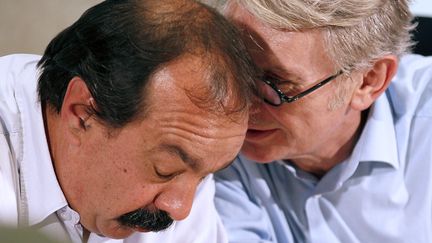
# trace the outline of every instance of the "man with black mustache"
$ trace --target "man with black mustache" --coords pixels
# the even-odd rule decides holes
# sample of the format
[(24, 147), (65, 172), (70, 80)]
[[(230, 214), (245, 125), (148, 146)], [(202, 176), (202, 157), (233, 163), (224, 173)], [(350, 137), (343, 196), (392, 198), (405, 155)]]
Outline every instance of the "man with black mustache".
[[(68, 239), (74, 242), (105, 242), (128, 237), (130, 242), (213, 242), (225, 239), (212, 203), (214, 188), (209, 174), (229, 165), (239, 151), (246, 133), (248, 117), (248, 109), (254, 85), (254, 70), (236, 31), (223, 17), (204, 5), (190, 0), (108, 0), (90, 9), (76, 22), (53, 39), (42, 57), (31, 55), (13, 55), (0, 58), (0, 223), (36, 229), (62, 241)], [(135, 232), (164, 231), (158, 235), (150, 233), (130, 235)]]

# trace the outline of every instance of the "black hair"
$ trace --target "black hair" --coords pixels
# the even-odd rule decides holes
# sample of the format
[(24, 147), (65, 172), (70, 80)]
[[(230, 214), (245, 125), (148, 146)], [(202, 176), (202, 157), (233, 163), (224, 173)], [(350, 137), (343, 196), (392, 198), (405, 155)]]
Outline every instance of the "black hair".
[[(232, 25), (214, 10), (197, 2), (184, 0), (107, 0), (89, 9), (72, 25), (60, 33), (50, 42), (38, 64), (40, 71), (38, 89), (40, 101), (51, 105), (56, 112), (60, 112), (69, 81), (76, 76), (83, 79), (91, 92), (97, 107), (93, 111), (99, 119), (114, 127), (120, 127), (133, 120), (136, 115), (145, 110), (145, 88), (152, 74), (163, 65), (187, 53), (200, 53), (207, 62), (211, 81), (208, 91), (208, 99), (215, 103), (222, 103), (231, 89), (238, 104), (236, 109), (240, 111), (247, 107), (254, 92), (254, 68), (243, 44), (239, 39), (239, 35)], [(228, 82), (229, 78), (235, 81)]]

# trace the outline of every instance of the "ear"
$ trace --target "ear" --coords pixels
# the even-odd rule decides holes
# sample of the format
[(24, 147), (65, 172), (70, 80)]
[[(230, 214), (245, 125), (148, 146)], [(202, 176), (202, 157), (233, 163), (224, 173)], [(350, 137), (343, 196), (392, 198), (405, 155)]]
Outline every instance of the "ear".
[(386, 90), (390, 83), (397, 70), (398, 64), (398, 58), (393, 55), (388, 55), (378, 60), (373, 64), (372, 68), (363, 73), (362, 77), (362, 81), (356, 89), (351, 100), (350, 107), (356, 110), (362, 111), (370, 107), (377, 98)]
[(92, 119), (88, 119), (94, 114), (95, 105), (94, 107), (94, 100), (84, 80), (79, 77), (73, 77), (69, 83), (64, 97), (62, 106), (60, 114), (60, 118), (65, 125), (68, 135), (71, 135), (72, 141), (76, 144), (81, 144), (82, 134), (91, 127)]

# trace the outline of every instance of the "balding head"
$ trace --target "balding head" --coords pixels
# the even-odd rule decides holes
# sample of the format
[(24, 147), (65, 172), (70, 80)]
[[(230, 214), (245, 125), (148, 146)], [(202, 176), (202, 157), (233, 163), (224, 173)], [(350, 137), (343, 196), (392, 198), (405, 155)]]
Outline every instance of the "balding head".
[[(169, 63), (185, 55), (200, 56), (202, 65), (206, 67), (207, 72), (202, 95), (192, 94), (200, 105), (230, 112), (247, 110), (253, 86), (254, 70), (235, 29), (220, 15), (211, 9), (197, 2), (188, 0), (140, 0), (112, 1), (107, 0), (90, 9), (75, 23), (52, 40), (39, 64), (42, 71), (39, 81), (39, 92), (41, 101), (46, 102), (59, 113), (68, 84), (73, 77), (78, 76), (84, 80), (93, 96), (95, 103), (94, 113), (103, 121), (113, 127), (120, 127), (134, 119), (139, 114), (145, 112), (146, 106), (145, 88), (152, 74)], [(226, 99), (228, 96), (234, 98), (227, 103)], [(227, 108), (226, 103), (234, 104)]]

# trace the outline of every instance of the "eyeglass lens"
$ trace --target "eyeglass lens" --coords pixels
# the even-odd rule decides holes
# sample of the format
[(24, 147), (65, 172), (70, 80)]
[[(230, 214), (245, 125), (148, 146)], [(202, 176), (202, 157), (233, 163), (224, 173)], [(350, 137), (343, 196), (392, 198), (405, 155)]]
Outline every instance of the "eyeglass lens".
[(268, 84), (264, 82), (258, 82), (260, 87), (261, 94), (266, 102), (270, 103), (274, 105), (280, 105), (282, 102), (278, 93)]

